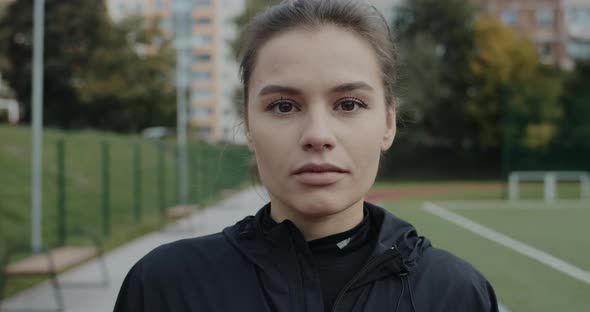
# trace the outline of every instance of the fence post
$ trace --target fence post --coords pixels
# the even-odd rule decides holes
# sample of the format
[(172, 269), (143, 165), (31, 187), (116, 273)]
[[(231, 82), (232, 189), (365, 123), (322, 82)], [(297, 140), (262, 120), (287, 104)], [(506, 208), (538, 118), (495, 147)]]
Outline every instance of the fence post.
[(590, 198), (590, 175), (587, 173), (582, 173), (581, 176), (581, 183), (580, 181), (581, 187), (581, 198), (584, 200), (589, 200)]
[(136, 223), (141, 223), (142, 214), (141, 191), (142, 186), (141, 185), (141, 155), (140, 144), (137, 142), (134, 146), (134, 158), (133, 162), (134, 170), (134, 213)]
[(210, 154), (210, 149), (211, 147), (207, 144), (203, 144), (203, 150), (201, 156), (203, 159), (203, 173), (201, 177), (202, 184), (204, 188), (202, 190), (202, 196), (203, 200), (207, 200), (212, 193), (212, 182), (210, 178), (211, 167), (215, 164), (211, 161)]
[(56, 141), (57, 155), (57, 223), (57, 230), (58, 246), (65, 246), (67, 238), (66, 227), (67, 229), (66, 220), (66, 211), (65, 204), (66, 200), (65, 177), (65, 143), (63, 138)]
[[(176, 184), (176, 199), (175, 204), (178, 204), (177, 205), (181, 203), (181, 196), (180, 194), (182, 193), (180, 179), (181, 181), (180, 173), (180, 169), (181, 163), (179, 159), (180, 159), (180, 147), (179, 149), (176, 145), (175, 152), (175, 169), (176, 180), (175, 178)], [(179, 144), (177, 141), (177, 145)]]
[(555, 201), (557, 198), (557, 190), (556, 186), (557, 178), (557, 173), (553, 172), (549, 172), (545, 174), (544, 179), (544, 188), (545, 200), (547, 203), (551, 203)]
[(518, 187), (519, 179), (518, 172), (512, 172), (509, 174), (508, 183), (508, 198), (511, 202), (512, 201), (518, 200), (519, 196), (519, 191)]
[(192, 149), (190, 155), (192, 155), (191, 159), (191, 164), (189, 172), (190, 172), (191, 190), (190, 194), (192, 194), (191, 198), (191, 202), (201, 204), (201, 180), (199, 176), (199, 173), (201, 169), (201, 164), (200, 160), (201, 158), (200, 154), (199, 143), (190, 144)]
[(103, 229), (103, 234), (106, 236), (110, 235), (111, 231), (111, 226), (110, 222), (111, 217), (110, 204), (110, 147), (107, 142), (103, 142), (102, 145), (102, 187), (103, 191), (102, 193), (102, 197)]
[(165, 215), (165, 209), (166, 203), (165, 196), (166, 198), (165, 189), (165, 161), (164, 146), (163, 142), (159, 141), (157, 145), (158, 161), (157, 178), (158, 200), (160, 212), (162, 217)]

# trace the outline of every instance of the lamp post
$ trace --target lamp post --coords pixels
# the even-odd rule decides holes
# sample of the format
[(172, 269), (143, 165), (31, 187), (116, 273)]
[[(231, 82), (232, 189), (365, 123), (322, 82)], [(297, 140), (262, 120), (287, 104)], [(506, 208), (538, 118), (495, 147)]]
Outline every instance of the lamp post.
[(44, 22), (44, 0), (35, 0), (34, 5), (33, 69), (32, 120), (32, 175), (31, 198), (32, 196), (31, 226), (32, 230), (31, 239), (32, 252), (37, 253), (41, 251), (42, 245), (42, 159), (43, 103), (43, 78)]
[(178, 172), (178, 203), (183, 205), (187, 204), (188, 194), (188, 177), (187, 154), (188, 94), (190, 82), (189, 76), (190, 60), (190, 55), (192, 51), (191, 37), (192, 31), (191, 27), (192, 23), (192, 8), (190, 0), (174, 0), (173, 7), (174, 24), (176, 57), (176, 74), (177, 102), (177, 130), (178, 164), (177, 168)]

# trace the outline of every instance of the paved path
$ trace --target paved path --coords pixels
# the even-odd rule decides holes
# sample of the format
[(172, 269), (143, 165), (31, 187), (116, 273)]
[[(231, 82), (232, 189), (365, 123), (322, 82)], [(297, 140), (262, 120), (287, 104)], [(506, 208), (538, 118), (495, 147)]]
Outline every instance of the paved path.
[[(263, 188), (252, 189), (241, 192), (209, 208), (195, 214), (190, 218), (181, 221), (165, 230), (149, 234), (109, 252), (105, 257), (111, 281), (110, 286), (106, 288), (64, 288), (63, 293), (65, 301), (66, 312), (105, 312), (112, 311), (118, 291), (126, 274), (133, 264), (152, 249), (162, 244), (184, 238), (204, 235), (218, 232), (228, 225), (233, 224), (248, 215), (252, 215), (266, 202), (268, 197)], [(14, 308), (42, 308), (47, 309), (55, 307), (55, 303), (51, 286), (47, 282), (19, 294), (7, 300), (2, 306), (2, 310)], [(100, 281), (100, 274), (98, 265), (96, 261), (92, 261), (75, 269), (59, 275), (59, 279), (64, 282), (85, 281)]]

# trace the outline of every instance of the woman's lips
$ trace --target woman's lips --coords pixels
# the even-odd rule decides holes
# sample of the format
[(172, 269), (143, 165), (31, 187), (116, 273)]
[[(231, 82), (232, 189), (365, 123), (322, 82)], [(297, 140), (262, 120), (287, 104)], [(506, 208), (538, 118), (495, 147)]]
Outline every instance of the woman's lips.
[(345, 172), (331, 171), (316, 172), (307, 171), (293, 175), (298, 182), (310, 186), (324, 186), (333, 184), (337, 182), (347, 174)]

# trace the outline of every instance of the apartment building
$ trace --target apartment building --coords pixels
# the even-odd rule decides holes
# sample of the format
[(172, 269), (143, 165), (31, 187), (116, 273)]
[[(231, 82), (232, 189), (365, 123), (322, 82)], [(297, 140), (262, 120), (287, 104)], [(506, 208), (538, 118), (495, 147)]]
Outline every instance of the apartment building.
[(497, 17), (505, 24), (513, 28), (531, 41), (535, 45), (542, 62), (548, 64), (554, 64), (563, 67), (568, 67), (569, 59), (566, 50), (566, 34), (564, 25), (564, 11), (560, 0), (484, 0), (484, 7), (489, 14)]
[[(202, 140), (210, 142), (224, 141), (229, 142), (244, 143), (245, 139), (233, 98), (234, 92), (239, 85), (238, 74), (238, 68), (228, 43), (237, 35), (232, 18), (243, 10), (245, 0), (191, 0), (186, 2), (190, 7), (192, 19), (191, 32), (192, 52), (190, 63), (189, 76), (190, 83), (189, 110), (191, 130)], [(107, 6), (110, 15), (115, 21), (131, 14), (138, 14), (149, 17), (160, 17), (161, 26), (166, 33), (173, 34), (174, 10), (175, 0), (107, 0)]]
[[(567, 38), (566, 48), (568, 55), (573, 63), (577, 59), (590, 59), (590, 0), (563, 0), (562, 6), (565, 13), (565, 26)], [(570, 63), (569, 65), (574, 65)]]

